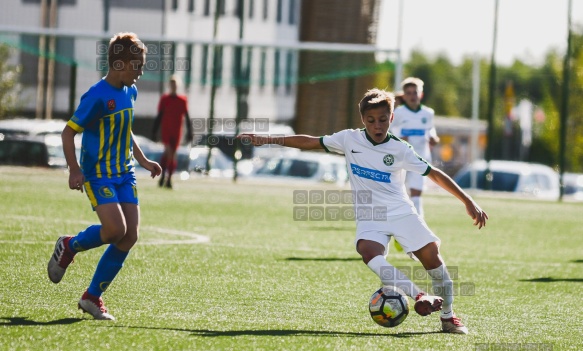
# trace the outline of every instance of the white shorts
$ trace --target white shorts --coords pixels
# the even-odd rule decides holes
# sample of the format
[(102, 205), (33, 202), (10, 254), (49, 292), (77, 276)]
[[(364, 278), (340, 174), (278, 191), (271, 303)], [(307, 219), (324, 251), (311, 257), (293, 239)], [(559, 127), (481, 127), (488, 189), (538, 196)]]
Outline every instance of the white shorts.
[(439, 247), (440, 240), (429, 228), (423, 219), (416, 214), (405, 214), (396, 216), (388, 217), (386, 224), (386, 230), (380, 231), (367, 231), (357, 232), (355, 242), (355, 246), (361, 240), (368, 240), (380, 243), (385, 249), (385, 256), (388, 252), (388, 244), (392, 236), (394, 236), (406, 253), (412, 257), (412, 253), (431, 243), (436, 241)]
[(421, 175), (421, 174), (415, 172), (407, 171), (406, 174), (406, 178), (405, 183), (408, 190), (410, 189), (414, 189), (418, 190), (423, 191), (425, 186), (426, 176)]

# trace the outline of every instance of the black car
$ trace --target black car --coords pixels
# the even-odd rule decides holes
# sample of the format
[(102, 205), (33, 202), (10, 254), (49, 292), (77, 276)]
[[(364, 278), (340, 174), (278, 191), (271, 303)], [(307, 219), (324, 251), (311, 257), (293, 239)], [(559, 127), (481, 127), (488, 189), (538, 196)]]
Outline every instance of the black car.
[(32, 166), (41, 167), (50, 167), (49, 160), (49, 154), (47, 145), (45, 142), (43, 137), (20, 135), (7, 135), (0, 133), (0, 165)]

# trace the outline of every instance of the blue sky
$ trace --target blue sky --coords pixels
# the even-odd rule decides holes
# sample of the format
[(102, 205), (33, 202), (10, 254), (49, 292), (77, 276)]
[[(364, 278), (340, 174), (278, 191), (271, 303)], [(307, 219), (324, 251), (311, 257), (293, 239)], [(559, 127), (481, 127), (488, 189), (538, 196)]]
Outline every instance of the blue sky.
[[(412, 49), (419, 49), (428, 54), (446, 53), (453, 63), (458, 64), (464, 55), (472, 55), (476, 53), (489, 59), (492, 50), (495, 0), (402, 0), (403, 5), (402, 37), (401, 41), (403, 58), (407, 60)], [(561, 54), (565, 53), (567, 37), (567, 16), (568, 0), (499, 0), (498, 30), (496, 56), (499, 64), (509, 65), (517, 58), (532, 64), (541, 63), (546, 52), (551, 48), (558, 49)], [(381, 0), (381, 12), (377, 45), (383, 48), (396, 48), (399, 8), (400, 0)], [(572, 25), (583, 26), (583, 0), (572, 0)]]

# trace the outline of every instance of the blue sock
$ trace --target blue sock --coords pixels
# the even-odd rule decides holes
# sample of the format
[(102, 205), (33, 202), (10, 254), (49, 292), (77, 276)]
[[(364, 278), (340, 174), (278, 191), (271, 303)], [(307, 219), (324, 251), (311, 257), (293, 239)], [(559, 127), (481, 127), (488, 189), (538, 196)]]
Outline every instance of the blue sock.
[(128, 252), (119, 250), (116, 246), (112, 244), (105, 251), (98, 264), (92, 280), (88, 289), (88, 293), (95, 296), (100, 297), (121, 269), (124, 261), (130, 252)]
[(100, 234), (101, 225), (92, 225), (80, 232), (74, 237), (69, 241), (69, 248), (75, 253), (76, 253), (98, 247), (104, 244), (101, 239)]

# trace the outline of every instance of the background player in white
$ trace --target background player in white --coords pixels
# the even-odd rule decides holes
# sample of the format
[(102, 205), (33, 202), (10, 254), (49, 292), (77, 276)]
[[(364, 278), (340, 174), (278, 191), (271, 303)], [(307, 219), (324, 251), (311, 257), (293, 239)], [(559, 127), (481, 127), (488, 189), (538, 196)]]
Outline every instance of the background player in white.
[[(391, 126), (391, 132), (397, 136), (411, 144), (416, 152), (422, 157), (430, 163), (432, 162), (430, 147), (440, 142), (434, 126), (434, 110), (421, 104), (423, 96), (423, 91), (424, 83), (421, 79), (413, 77), (408, 77), (400, 84), (403, 92), (402, 98), (403, 102), (400, 106), (395, 108), (394, 115), (394, 120)], [(423, 209), (421, 197), (425, 184), (425, 178), (419, 174), (414, 172), (407, 172), (406, 183), (408, 191), (418, 213), (423, 217)]]
[[(275, 144), (307, 150), (320, 149), (344, 154), (350, 169), (351, 188), (356, 193), (355, 208), (357, 229), (355, 243), (357, 252), (361, 255), (364, 262), (381, 280), (384, 285), (396, 286), (415, 300), (415, 311), (421, 315), (428, 315), (440, 309), (443, 332), (466, 334), (467, 329), (453, 311), (453, 282), (439, 252), (440, 240), (417, 213), (405, 190), (403, 169), (427, 176), (464, 203), (467, 212), (479, 229), (484, 226), (489, 216), (452, 179), (439, 169), (433, 167), (415, 153), (411, 146), (388, 132), (393, 119), (394, 95), (383, 90), (373, 89), (367, 92), (358, 104), (364, 129), (346, 129), (328, 136), (318, 137), (308, 135), (278, 136), (242, 134), (239, 138), (254, 145)], [(391, 235), (397, 239), (406, 252), (417, 257), (432, 278), (433, 287), (437, 296), (431, 296), (422, 291), (401, 272), (385, 260)]]

